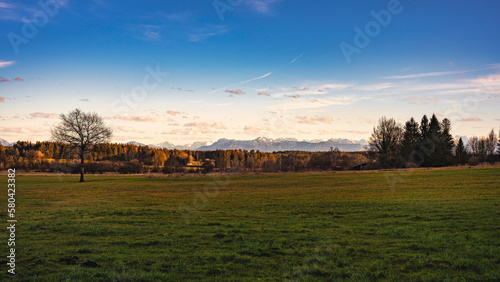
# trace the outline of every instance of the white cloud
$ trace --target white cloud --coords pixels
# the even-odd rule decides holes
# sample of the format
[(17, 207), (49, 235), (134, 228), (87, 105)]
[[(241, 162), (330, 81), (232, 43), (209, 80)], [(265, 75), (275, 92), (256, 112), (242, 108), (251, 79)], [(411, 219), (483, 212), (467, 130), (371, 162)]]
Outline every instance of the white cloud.
[(138, 116), (126, 116), (116, 115), (112, 118), (115, 119), (128, 121), (143, 122), (168, 122), (173, 120), (169, 118), (164, 116), (158, 115)]
[(35, 112), (36, 113), (31, 113), (30, 116), (32, 118), (44, 118), (51, 119), (57, 116), (57, 114), (51, 113)]
[(319, 88), (317, 89), (332, 90), (340, 90), (348, 88), (353, 86), (352, 84), (348, 84), (336, 83), (334, 84), (324, 84), (316, 88)]
[(228, 32), (228, 31), (225, 26), (221, 25), (214, 25), (216, 26), (205, 27), (197, 30), (196, 32), (189, 35), (189, 41), (194, 42), (200, 42), (205, 40), (208, 38), (220, 35)]
[(457, 74), (461, 74), (485, 70), (495, 69), (499, 69), (500, 65), (492, 65), (492, 66), (484, 68), (470, 70), (458, 71), (451, 71), (437, 72), (433, 72), (414, 74), (406, 75), (394, 76), (382, 77), (385, 79), (408, 79), (415, 78), (430, 77), (443, 76)]
[(459, 120), (459, 121), (466, 122), (475, 122), (484, 121), (481, 118), (473, 117), (469, 118), (464, 118)]
[(8, 9), (15, 7), (11, 4), (9, 4), (4, 2), (0, 2), (0, 8), (7, 9)]
[(331, 124), (334, 120), (332, 117), (324, 116), (314, 116), (316, 117), (308, 116), (296, 116), (296, 119), (298, 119), (298, 123), (300, 123), (312, 125), (319, 123), (327, 124)]
[(349, 105), (357, 101), (361, 100), (361, 98), (357, 98), (352, 96), (346, 96), (342, 97), (336, 97), (320, 99), (319, 98), (307, 99), (308, 100), (302, 99), (292, 99), (288, 102), (275, 105), (273, 105), (266, 107), (270, 110), (285, 109), (288, 111), (292, 110), (307, 109), (320, 108), (332, 106), (336, 106)]
[(176, 116), (181, 114), (182, 113), (178, 111), (168, 110), (167, 112), (169, 115)]
[(15, 63), (15, 61), (0, 61), (0, 68), (4, 68), (9, 66)]
[(356, 86), (355, 88), (360, 90), (369, 91), (377, 91), (385, 89), (392, 88), (397, 86), (397, 84), (391, 83), (376, 83), (378, 84), (373, 84)]
[(226, 127), (223, 123), (219, 122), (218, 123), (214, 122), (213, 123), (201, 122), (190, 122), (192, 123), (188, 123), (184, 124), (184, 127), (204, 128), (225, 129), (226, 129)]
[(131, 133), (145, 133), (145, 131), (140, 131), (135, 129), (135, 128), (127, 126), (118, 126), (115, 128), (119, 131)]
[(256, 11), (262, 14), (269, 15), (273, 14), (272, 13), (271, 6), (273, 3), (279, 2), (276, 0), (248, 0), (245, 2)]

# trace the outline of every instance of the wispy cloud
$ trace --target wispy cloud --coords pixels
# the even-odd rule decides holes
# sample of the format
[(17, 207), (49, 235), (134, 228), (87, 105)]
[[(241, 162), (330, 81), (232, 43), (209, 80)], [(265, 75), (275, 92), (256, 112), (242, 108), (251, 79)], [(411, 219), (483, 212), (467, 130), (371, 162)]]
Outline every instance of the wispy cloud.
[(56, 117), (57, 115), (58, 114), (51, 113), (35, 112), (36, 113), (31, 113), (30, 116), (32, 118), (42, 118), (51, 119)]
[(221, 25), (215, 25), (213, 26), (205, 27), (197, 30), (193, 33), (189, 35), (189, 41), (194, 42), (200, 42), (205, 40), (208, 38), (220, 35), (228, 32), (227, 28), (225, 26)]
[(303, 53), (301, 54), (295, 58), (291, 61), (290, 62), (289, 64), (293, 64), (294, 63), (305, 54)]
[(138, 25), (133, 25), (129, 26), (128, 30), (132, 33), (134, 38), (147, 41), (155, 41), (160, 39), (161, 35), (160, 30), (161, 32), (162, 27), (158, 25), (144, 24), (136, 24)]
[(418, 97), (410, 97), (403, 100), (406, 101), (407, 101), (412, 104), (416, 104), (417, 101), (421, 103), (422, 104), (426, 104), (430, 103), (435, 104), (437, 101), (437, 99), (433, 97), (422, 97), (424, 98)]
[(298, 91), (305, 91), (309, 89), (308, 87), (303, 87), (301, 88), (296, 86), (292, 86), (291, 88), (296, 89)]
[(365, 117), (360, 117), (362, 116), (358, 117), (361, 122), (366, 123), (372, 124), (376, 124), (377, 121), (373, 119)]
[(89, 102), (91, 101), (87, 98), (83, 98), (85, 99), (80, 99), (79, 101), (85, 102)]
[(158, 115), (137, 116), (128, 116), (116, 115), (112, 118), (115, 119), (128, 121), (143, 122), (168, 122), (173, 120), (169, 118), (164, 116)]
[(9, 9), (15, 7), (11, 4), (9, 4), (4, 2), (0, 2), (0, 8), (5, 9)]
[(246, 94), (246, 93), (239, 89), (237, 90), (225, 90), (226, 93), (229, 93), (237, 95), (242, 95)]
[(184, 12), (180, 13), (176, 13), (165, 15), (164, 18), (171, 21), (184, 22), (185, 22), (191, 19), (193, 16), (191, 12)]
[(259, 92), (258, 95), (261, 96), (268, 96), (268, 97), (271, 95), (265, 92)]
[(192, 123), (188, 123), (184, 124), (184, 127), (188, 127), (203, 128), (207, 128), (222, 129), (226, 129), (226, 127), (223, 123), (219, 122), (208, 123), (206, 122), (190, 122)]
[(337, 83), (319, 84), (315, 83), (310, 86), (292, 86), (289, 88), (281, 88), (282, 92), (272, 94), (275, 97), (286, 97), (299, 98), (306, 95), (325, 95), (333, 91), (337, 91), (342, 90), (349, 88), (353, 86), (352, 84)]
[(164, 132), (161, 134), (168, 135), (182, 135), (186, 136), (191, 135), (206, 135), (220, 133), (220, 130), (226, 129), (226, 127), (223, 123), (219, 122), (193, 122), (184, 124), (185, 128), (181, 129), (173, 129), (169, 131)]
[(246, 3), (256, 11), (262, 14), (268, 15), (272, 15), (271, 5), (279, 1), (277, 0), (247, 0)]
[(178, 111), (168, 110), (167, 112), (169, 115), (176, 116), (181, 114), (182, 113)]
[(314, 116), (316, 117), (308, 116), (296, 116), (296, 119), (298, 119), (298, 123), (302, 123), (312, 125), (319, 123), (327, 124), (331, 124), (334, 120), (332, 117), (324, 116)]
[(44, 133), (48, 130), (47, 129), (39, 127), (0, 127), (0, 132), (5, 133), (13, 133), (32, 134)]
[(154, 31), (148, 30), (144, 32), (144, 36), (149, 39), (153, 40), (157, 40), (160, 39), (160, 35), (159, 31)]
[(352, 134), (363, 135), (370, 134), (370, 132), (369, 131), (351, 130), (319, 130), (319, 134), (322, 135), (328, 135), (345, 134)]
[(318, 87), (324, 90), (340, 90), (345, 89), (349, 87), (351, 87), (354, 85), (350, 84), (339, 83), (336, 83), (332, 84), (324, 84)]
[[(39, 5), (35, 5), (36, 1), (34, 1), (29, 4), (25, 4), (20, 1), (16, 1), (15, 5), (0, 1), (0, 20), (9, 21), (25, 22), (29, 19), (33, 19), (32, 15), (41, 10)], [(26, 2), (31, 2), (29, 1), (23, 1)]]
[(243, 81), (227, 86), (218, 89), (212, 90), (214, 91), (209, 92), (209, 94), (220, 91), (226, 89), (230, 87), (232, 87), (243, 84), (253, 81), (257, 80), (262, 79), (271, 75), (273, 73), (271, 72), (270, 72), (266, 74), (258, 77)]
[(321, 99), (317, 98), (309, 99), (292, 99), (285, 103), (279, 104), (271, 105), (267, 107), (269, 110), (286, 109), (289, 111), (293, 110), (306, 109), (324, 108), (325, 107), (336, 106), (349, 105), (362, 99), (351, 96), (346, 96), (344, 97), (336, 97)]
[(15, 63), (15, 61), (0, 61), (0, 68), (4, 68), (9, 66)]
[(257, 80), (262, 79), (271, 75), (272, 73), (273, 72), (268, 72), (270, 73), (267, 73), (261, 76), (254, 78), (244, 81), (240, 82), (242, 84)]
[(491, 65), (493, 66), (483, 68), (470, 70), (456, 71), (433, 72), (415, 74), (405, 75), (396, 76), (392, 76), (382, 77), (385, 79), (410, 79), (414, 78), (431, 77), (444, 76), (448, 75), (461, 74), (486, 70), (495, 69), (499, 69), (500, 65), (496, 64), (497, 65)]
[(473, 117), (469, 118), (464, 118), (459, 120), (459, 121), (466, 122), (477, 122), (484, 121), (481, 118)]
[(392, 88), (397, 86), (397, 84), (391, 83), (376, 83), (378, 84), (373, 84), (356, 86), (355, 88), (360, 90), (367, 91), (377, 91), (385, 89)]
[(140, 131), (135, 129), (135, 128), (127, 126), (118, 126), (115, 128), (119, 131), (131, 133), (145, 133), (145, 131)]
[(270, 131), (268, 130), (270, 129), (257, 126), (251, 126), (246, 125), (243, 129), (244, 133), (251, 135), (257, 135)]

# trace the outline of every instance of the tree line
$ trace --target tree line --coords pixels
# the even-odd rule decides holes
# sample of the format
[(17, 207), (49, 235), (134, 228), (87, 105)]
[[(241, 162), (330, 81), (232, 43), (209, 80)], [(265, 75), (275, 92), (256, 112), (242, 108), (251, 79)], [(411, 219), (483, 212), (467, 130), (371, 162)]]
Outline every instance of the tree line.
[[(278, 152), (262, 152), (258, 150), (226, 150), (204, 151), (184, 150), (155, 148), (130, 144), (108, 143), (95, 144), (88, 153), (84, 155), (86, 173), (102, 173), (106, 172), (129, 173), (159, 172), (168, 173), (198, 173), (221, 172), (285, 172), (319, 170), (347, 170), (357, 165), (368, 161), (368, 156), (366, 152), (341, 152), (333, 148), (327, 152), (288, 151)], [(69, 144), (57, 142), (35, 142), (19, 141), (11, 146), (0, 146), (0, 170), (14, 167), (20, 170), (45, 172), (80, 173), (81, 163), (79, 158), (80, 150)]]
[(439, 167), (457, 164), (477, 164), (483, 162), (495, 162), (499, 160), (500, 144), (494, 131), (492, 129), (487, 137), (475, 137), (469, 138), (467, 147), (461, 138), (457, 141), (451, 136), (451, 122), (446, 118), (441, 121), (439, 121), (434, 113), (430, 120), (424, 115), (419, 124), (413, 117), (402, 126), (391, 118), (382, 117), (375, 128), (369, 140), (369, 150), (371, 159), (375, 160), (377, 164), (380, 168), (384, 168), (433, 167)]
[(100, 116), (94, 113), (86, 113), (77, 109), (69, 113), (60, 115), (61, 123), (52, 129), (52, 135), (55, 142), (25, 142), (19, 141), (12, 146), (7, 147), (0, 145), (0, 169), (16, 168), (21, 170), (32, 171), (72, 173), (81, 173), (80, 181), (84, 182), (84, 173), (102, 173), (107, 172), (132, 173), (155, 172), (172, 173), (247, 172), (291, 172), (313, 170), (334, 170), (421, 167), (436, 167), (457, 164), (475, 164), (486, 161), (494, 162), (499, 160), (500, 145), (493, 129), (487, 137), (472, 137), (466, 146), (461, 138), (456, 143), (451, 134), (451, 123), (447, 118), (440, 121), (433, 114), (430, 120), (424, 115), (419, 124), (413, 117), (402, 126), (391, 118), (382, 117), (371, 135), (367, 152), (342, 152), (332, 147), (329, 152), (286, 151), (273, 153), (250, 150), (223, 150), (209, 151), (173, 150), (128, 144), (108, 143), (113, 131), (105, 124)]

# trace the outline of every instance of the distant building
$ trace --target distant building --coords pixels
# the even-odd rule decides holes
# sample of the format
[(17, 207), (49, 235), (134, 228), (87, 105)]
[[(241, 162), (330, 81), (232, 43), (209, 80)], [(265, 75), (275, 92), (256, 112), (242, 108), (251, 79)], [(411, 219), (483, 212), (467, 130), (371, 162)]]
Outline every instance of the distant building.
[(363, 163), (363, 164), (358, 165), (351, 168), (351, 170), (359, 170), (361, 171), (366, 169), (367, 163)]

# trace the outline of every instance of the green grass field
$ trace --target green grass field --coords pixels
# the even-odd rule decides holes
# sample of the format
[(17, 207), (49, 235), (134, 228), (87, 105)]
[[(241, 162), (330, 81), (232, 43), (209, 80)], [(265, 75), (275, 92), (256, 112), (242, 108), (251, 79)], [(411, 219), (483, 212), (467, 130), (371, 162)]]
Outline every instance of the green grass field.
[[(425, 170), (403, 173), (393, 172), (274, 174), (176, 178), (153, 178), (145, 176), (87, 176), (88, 183), (78, 183), (78, 176), (24, 176), (19, 171), (16, 177), (16, 212), (18, 221), (16, 231), (16, 281), (51, 281), (74, 280), (98, 281), (233, 280), (343, 280), (361, 281), (384, 280), (425, 281), (500, 280), (500, 168), (483, 169)], [(7, 278), (8, 231), (5, 219), (0, 237), (3, 243), (0, 281)], [(4, 189), (0, 198), (2, 218), (7, 219), (7, 178), (4, 173), (0, 178)]]

